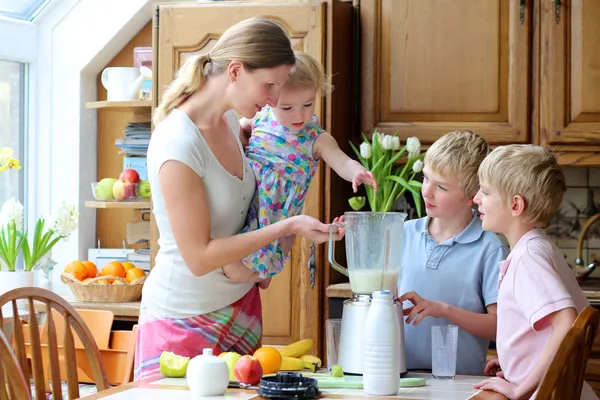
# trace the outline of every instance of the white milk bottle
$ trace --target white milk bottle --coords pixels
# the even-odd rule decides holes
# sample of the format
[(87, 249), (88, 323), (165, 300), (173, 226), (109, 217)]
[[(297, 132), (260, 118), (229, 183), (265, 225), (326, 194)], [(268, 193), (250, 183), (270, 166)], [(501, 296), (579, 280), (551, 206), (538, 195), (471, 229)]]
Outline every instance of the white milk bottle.
[(394, 308), (392, 291), (387, 290), (381, 290), (373, 292), (371, 304), (366, 318), (363, 353), (363, 382), (364, 390), (367, 395), (396, 395), (399, 389), (400, 378), (399, 373), (399, 326), (397, 314)]

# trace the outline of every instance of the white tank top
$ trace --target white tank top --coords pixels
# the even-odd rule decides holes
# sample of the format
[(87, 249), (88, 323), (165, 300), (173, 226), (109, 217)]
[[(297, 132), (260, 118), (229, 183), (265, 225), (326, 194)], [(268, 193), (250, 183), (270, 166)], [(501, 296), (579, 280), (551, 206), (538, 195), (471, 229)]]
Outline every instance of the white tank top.
[(195, 277), (185, 263), (177, 246), (166, 212), (158, 175), (161, 166), (168, 160), (176, 160), (187, 165), (203, 179), (210, 208), (211, 238), (217, 238), (235, 235), (244, 227), (248, 207), (255, 190), (255, 178), (246, 158), (239, 140), (240, 124), (236, 113), (232, 110), (226, 112), (225, 116), (231, 131), (236, 138), (244, 164), (244, 174), (241, 180), (231, 174), (219, 163), (196, 126), (184, 112), (174, 109), (153, 131), (147, 156), (148, 176), (152, 189), (153, 210), (160, 236), (158, 242), (160, 248), (156, 257), (155, 264), (143, 287), (142, 302), (151, 314), (158, 317), (186, 318), (215, 311), (233, 303), (245, 295), (251, 288), (254, 283), (236, 283), (229, 280), (220, 268), (200, 277)]

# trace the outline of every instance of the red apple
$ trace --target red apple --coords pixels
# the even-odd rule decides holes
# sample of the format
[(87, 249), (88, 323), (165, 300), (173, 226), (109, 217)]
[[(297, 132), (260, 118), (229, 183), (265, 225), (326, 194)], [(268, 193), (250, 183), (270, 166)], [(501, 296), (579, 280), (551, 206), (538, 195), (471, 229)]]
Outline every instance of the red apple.
[(254, 356), (244, 355), (239, 359), (235, 365), (234, 370), (234, 377), (238, 382), (253, 385), (258, 385), (263, 373), (261, 365), (259, 361)]
[(126, 182), (119, 180), (114, 183), (113, 188), (113, 195), (116, 200), (122, 200), (130, 198), (136, 197), (136, 184)]
[(127, 170), (123, 170), (119, 176), (119, 180), (130, 183), (137, 183), (141, 180), (137, 171), (133, 169), (125, 169)]

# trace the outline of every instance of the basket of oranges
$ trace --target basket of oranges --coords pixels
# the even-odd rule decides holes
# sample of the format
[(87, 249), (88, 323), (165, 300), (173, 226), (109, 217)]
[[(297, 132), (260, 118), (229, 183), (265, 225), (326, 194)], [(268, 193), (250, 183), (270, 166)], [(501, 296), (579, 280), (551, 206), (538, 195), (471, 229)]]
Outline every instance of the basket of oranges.
[(61, 281), (69, 287), (78, 301), (99, 302), (117, 303), (138, 301), (141, 297), (143, 284), (146, 278), (146, 273), (142, 270), (135, 267), (132, 263), (126, 262), (111, 261), (98, 272), (95, 264), (89, 261), (73, 261), (66, 266), (64, 271), (61, 275)]

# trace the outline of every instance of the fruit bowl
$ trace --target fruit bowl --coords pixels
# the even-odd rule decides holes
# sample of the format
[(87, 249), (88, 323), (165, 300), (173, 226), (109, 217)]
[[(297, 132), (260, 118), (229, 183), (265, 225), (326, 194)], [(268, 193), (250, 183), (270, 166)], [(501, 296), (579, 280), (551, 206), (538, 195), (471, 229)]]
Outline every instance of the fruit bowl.
[(128, 183), (120, 181), (116, 181), (114, 184), (99, 182), (95, 182), (91, 183), (92, 194), (95, 199), (99, 201), (123, 201), (140, 199), (138, 192), (139, 184), (135, 183)]
[[(112, 276), (99, 276), (91, 279), (85, 282), (80, 281), (69, 273), (61, 273), (61, 281), (69, 287), (78, 301), (98, 302), (117, 303), (138, 301), (141, 297), (143, 285), (147, 275), (139, 278), (129, 283), (122, 277)], [(119, 281), (119, 284), (109, 282)]]

